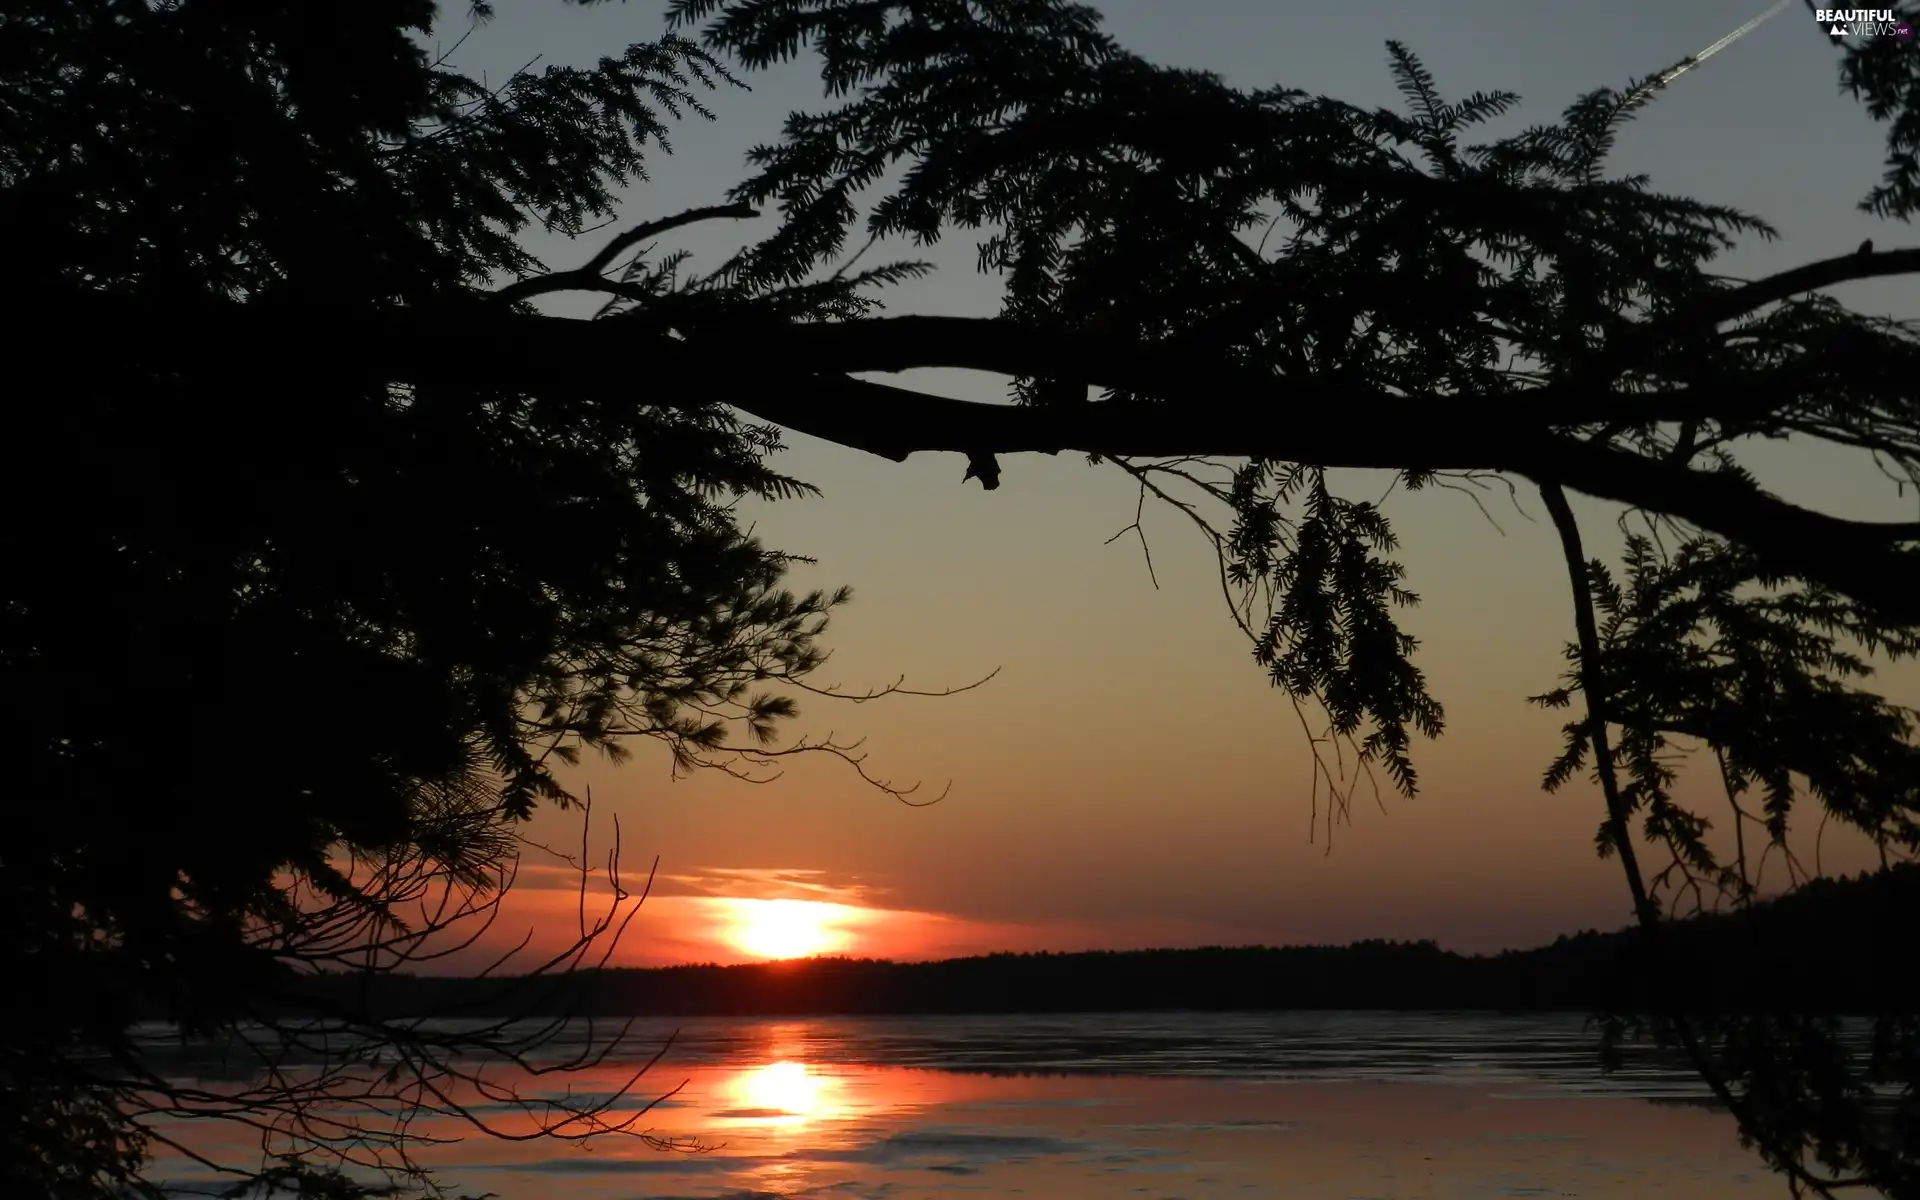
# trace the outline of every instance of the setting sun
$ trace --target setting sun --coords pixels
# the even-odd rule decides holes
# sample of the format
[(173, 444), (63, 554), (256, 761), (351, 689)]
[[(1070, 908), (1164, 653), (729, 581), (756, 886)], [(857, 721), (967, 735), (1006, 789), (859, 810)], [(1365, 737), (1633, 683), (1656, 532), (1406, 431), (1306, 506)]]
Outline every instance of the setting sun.
[(806, 957), (839, 948), (846, 940), (844, 933), (830, 925), (839, 906), (818, 902), (782, 899), (778, 900), (738, 900), (733, 902), (733, 923), (726, 936), (741, 951), (760, 957), (778, 959)]

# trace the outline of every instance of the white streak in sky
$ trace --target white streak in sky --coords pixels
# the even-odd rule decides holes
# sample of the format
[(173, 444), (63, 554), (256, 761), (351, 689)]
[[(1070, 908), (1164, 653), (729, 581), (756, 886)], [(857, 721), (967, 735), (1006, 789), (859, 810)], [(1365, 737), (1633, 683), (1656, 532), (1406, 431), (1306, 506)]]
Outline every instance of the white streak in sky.
[(1792, 0), (1777, 0), (1769, 9), (1744, 23), (1731, 32), (1675, 65), (1641, 87), (1626, 101), (1629, 107), (1644, 100), (1654, 92), (1670, 83), (1680, 75), (1696, 67), (1715, 54), (1726, 48), (1787, 8)]

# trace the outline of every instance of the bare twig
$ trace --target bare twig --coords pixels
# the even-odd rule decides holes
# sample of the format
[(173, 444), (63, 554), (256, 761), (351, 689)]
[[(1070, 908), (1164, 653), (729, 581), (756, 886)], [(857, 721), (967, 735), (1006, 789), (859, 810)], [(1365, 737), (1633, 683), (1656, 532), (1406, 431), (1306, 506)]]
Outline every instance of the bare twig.
[(642, 301), (651, 298), (651, 294), (620, 281), (607, 279), (604, 273), (621, 253), (647, 239), (697, 222), (725, 218), (745, 219), (759, 216), (759, 210), (743, 202), (695, 208), (668, 217), (641, 223), (612, 239), (584, 264), (572, 270), (535, 276), (517, 281), (493, 292), (491, 298), (501, 304), (510, 304), (540, 295), (565, 291), (600, 291)]

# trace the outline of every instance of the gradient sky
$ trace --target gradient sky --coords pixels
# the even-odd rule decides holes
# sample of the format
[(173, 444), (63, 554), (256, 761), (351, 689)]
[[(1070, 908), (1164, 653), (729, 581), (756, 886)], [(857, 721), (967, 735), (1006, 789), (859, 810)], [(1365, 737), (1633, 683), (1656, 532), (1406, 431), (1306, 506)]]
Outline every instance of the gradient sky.
[[(1075, 457), (1008, 456), (999, 492), (962, 484), (959, 456), (921, 455), (901, 465), (794, 434), (778, 466), (825, 489), (824, 498), (755, 508), (749, 515), (770, 544), (819, 559), (795, 583), (855, 588), (829, 638), (836, 655), (817, 681), (943, 688), (1001, 669), (990, 685), (954, 698), (806, 704), (795, 730), (867, 738), (875, 773), (952, 791), (937, 807), (911, 809), (863, 786), (838, 762), (807, 761), (763, 787), (710, 776), (670, 783), (665, 758), (642, 751), (629, 766), (586, 765), (569, 782), (594, 788), (598, 843), (618, 814), (628, 870), (660, 855), (661, 879), (619, 952), (624, 963), (752, 958), (725, 935), (761, 899), (831, 902), (823, 948), (908, 958), (1011, 949), (1422, 938), (1468, 952), (1534, 944), (1583, 927), (1619, 927), (1631, 916), (1619, 870), (1591, 849), (1602, 801), (1585, 782), (1548, 797), (1537, 786), (1562, 720), (1524, 701), (1555, 683), (1571, 627), (1557, 544), (1536, 502), (1488, 501), (1497, 529), (1463, 496), (1433, 491), (1389, 500), (1420, 607), (1405, 617), (1450, 724), (1444, 739), (1416, 747), (1422, 794), (1354, 806), (1351, 824), (1309, 839), (1308, 749), (1285, 697), (1270, 687), (1222, 610), (1209, 552), (1170, 512), (1147, 512), (1158, 590), (1133, 540), (1105, 541), (1133, 520), (1133, 493), (1124, 477)], [(1766, 8), (1759, 0), (1579, 5), (1472, 0), (1315, 6), (1242, 0), (1113, 0), (1099, 5), (1122, 44), (1160, 63), (1213, 69), (1238, 86), (1285, 84), (1369, 104), (1396, 104), (1382, 42), (1408, 42), (1452, 95), (1505, 87), (1523, 95), (1518, 123), (1550, 118), (1579, 92), (1645, 75), (1709, 44)], [(1881, 130), (1835, 87), (1838, 53), (1797, 4), (1684, 78), (1622, 138), (1617, 168), (1650, 173), (1657, 187), (1755, 211), (1783, 230), (1781, 243), (1749, 245), (1725, 269), (1750, 276), (1845, 251), (1872, 235), (1884, 249), (1915, 238), (1854, 208), (1880, 171)], [(621, 214), (634, 222), (721, 200), (750, 144), (772, 138), (788, 110), (821, 106), (812, 64), (803, 61), (713, 97), (718, 122), (685, 124)], [(638, 0), (579, 10), (551, 0), (502, 0), (498, 18), (463, 45), (455, 62), (498, 79), (528, 60), (580, 63), (661, 32), (658, 6)], [(1861, 461), (1775, 444), (1750, 462), (1783, 495), (1853, 516), (1912, 519), (1913, 507)], [(991, 315), (998, 285), (973, 273), (972, 239), (960, 236), (932, 251), (943, 271), (891, 295), (892, 312)], [(565, 872), (532, 861), (500, 929), (535, 927), (542, 942), (573, 930), (578, 902)], [(911, 385), (970, 399), (999, 399), (1002, 382), (955, 372), (915, 373)], [(710, 263), (771, 219), (696, 230), (681, 242)], [(1860, 306), (1914, 316), (1913, 294), (1901, 280), (1848, 291)], [(1610, 508), (1587, 504), (1589, 551), (1617, 545)], [(556, 268), (576, 265), (598, 243), (529, 242)], [(1920, 673), (1900, 669), (1885, 679), (1897, 700), (1920, 700)], [(537, 832), (577, 845), (576, 817), (546, 814)], [(1826, 839), (1827, 869), (1861, 864), (1860, 848)], [(1352, 474), (1346, 494), (1377, 498), (1383, 480)], [(559, 298), (549, 311), (585, 316), (593, 303)]]

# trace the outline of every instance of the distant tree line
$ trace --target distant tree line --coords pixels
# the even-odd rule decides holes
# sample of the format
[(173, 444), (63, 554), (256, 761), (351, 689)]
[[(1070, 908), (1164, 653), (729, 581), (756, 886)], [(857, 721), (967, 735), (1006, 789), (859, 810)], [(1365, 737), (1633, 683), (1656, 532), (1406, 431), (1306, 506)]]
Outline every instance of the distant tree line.
[[(545, 998), (529, 1006), (523, 980), (505, 979), (477, 989), (473, 980), (395, 974), (372, 982), (343, 976), (317, 982), (321, 989), (347, 987), (397, 1018), (410, 1013), (449, 1014), (456, 993), (474, 1017), (506, 1009), (600, 1016), (888, 1014), (1297, 1009), (1643, 1011), (1649, 1002), (1644, 939), (1629, 929), (1610, 933), (1587, 931), (1535, 949), (1475, 957), (1444, 950), (1432, 941), (1364, 941), (1345, 946), (1253, 947), (1003, 954), (929, 962), (841, 958), (728, 966), (707, 965), (580, 972), (564, 980), (542, 981)], [(1698, 1012), (1878, 1013), (1911, 1007), (1910, 965), (1920, 954), (1920, 937), (1912, 923), (1885, 916), (1920, 903), (1920, 867), (1904, 866), (1854, 879), (1821, 879), (1751, 911), (1700, 915), (1672, 925), (1672, 950), (1690, 965), (1682, 1006)]]

